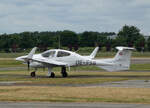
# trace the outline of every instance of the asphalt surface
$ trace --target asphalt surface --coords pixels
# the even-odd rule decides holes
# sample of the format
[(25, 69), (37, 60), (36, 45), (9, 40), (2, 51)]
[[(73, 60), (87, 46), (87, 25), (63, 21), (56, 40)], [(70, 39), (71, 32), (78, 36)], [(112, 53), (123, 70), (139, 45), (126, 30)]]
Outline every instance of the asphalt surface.
[(111, 82), (102, 83), (102, 84), (96, 85), (94, 86), (108, 87), (115, 87), (128, 88), (150, 88), (150, 80), (127, 80), (125, 81)]
[(150, 108), (150, 105), (146, 104), (122, 104), (106, 103), (57, 103), (41, 102), (0, 102), (0, 108)]
[(149, 64), (150, 62), (150, 58), (131, 58), (131, 64)]
[(114, 87), (129, 88), (150, 88), (150, 80), (124, 80), (126, 81), (111, 82), (100, 83), (98, 84), (99, 83), (95, 84), (25, 84), (21, 81), (11, 81), (7, 82), (9, 81), (3, 82), (5, 81), (1, 82), (0, 81), (0, 86), (49, 86), (53, 87), (56, 86), (71, 87)]

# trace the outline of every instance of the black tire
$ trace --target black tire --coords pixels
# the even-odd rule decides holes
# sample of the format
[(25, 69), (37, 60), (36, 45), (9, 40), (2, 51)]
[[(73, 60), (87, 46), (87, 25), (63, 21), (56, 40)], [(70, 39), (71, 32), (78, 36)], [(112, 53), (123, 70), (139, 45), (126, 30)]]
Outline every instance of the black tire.
[(53, 78), (55, 77), (55, 73), (53, 72), (52, 72), (50, 77)]
[(62, 73), (62, 75), (64, 78), (68, 76), (67, 72), (63, 72), (65, 73)]
[(31, 77), (35, 77), (36, 76), (35, 72), (31, 72)]
[(62, 77), (67, 77), (68, 75), (66, 71), (66, 67), (62, 67), (61, 71)]

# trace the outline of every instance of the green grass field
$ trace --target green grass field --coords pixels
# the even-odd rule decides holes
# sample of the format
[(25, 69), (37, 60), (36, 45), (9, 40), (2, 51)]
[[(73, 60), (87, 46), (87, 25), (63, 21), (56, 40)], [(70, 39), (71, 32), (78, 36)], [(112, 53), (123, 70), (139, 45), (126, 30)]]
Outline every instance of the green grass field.
[(0, 101), (28, 101), (26, 102), (35, 101), (40, 101), (45, 102), (43, 101), (56, 102), (107, 102), (126, 103), (143, 103), (150, 104), (150, 93), (148, 88), (113, 88), (95, 87), (57, 87), (59, 86), (53, 87), (48, 87), (44, 86), (40, 87), (36, 86), (4, 86), (0, 88)]

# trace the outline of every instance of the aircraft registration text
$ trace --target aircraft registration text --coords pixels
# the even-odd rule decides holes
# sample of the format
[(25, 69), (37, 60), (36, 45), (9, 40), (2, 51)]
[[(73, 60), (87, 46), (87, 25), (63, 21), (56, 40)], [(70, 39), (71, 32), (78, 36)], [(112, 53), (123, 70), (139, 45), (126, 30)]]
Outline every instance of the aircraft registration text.
[(81, 60), (77, 60), (76, 63), (76, 65), (96, 65), (96, 61), (92, 61), (88, 60), (84, 61)]

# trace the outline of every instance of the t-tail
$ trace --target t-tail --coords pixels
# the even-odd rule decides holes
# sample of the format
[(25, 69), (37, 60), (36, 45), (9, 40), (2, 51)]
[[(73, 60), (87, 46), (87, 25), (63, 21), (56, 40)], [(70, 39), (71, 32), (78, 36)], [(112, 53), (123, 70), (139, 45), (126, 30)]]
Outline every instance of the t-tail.
[(104, 69), (108, 71), (116, 71), (129, 70), (131, 61), (131, 54), (133, 49), (134, 51), (134, 48), (128, 47), (117, 47), (115, 48), (119, 50), (118, 51), (114, 58), (110, 59), (104, 59), (104, 62), (108, 63), (106, 62), (112, 63), (112, 65), (98, 66), (99, 67)]

